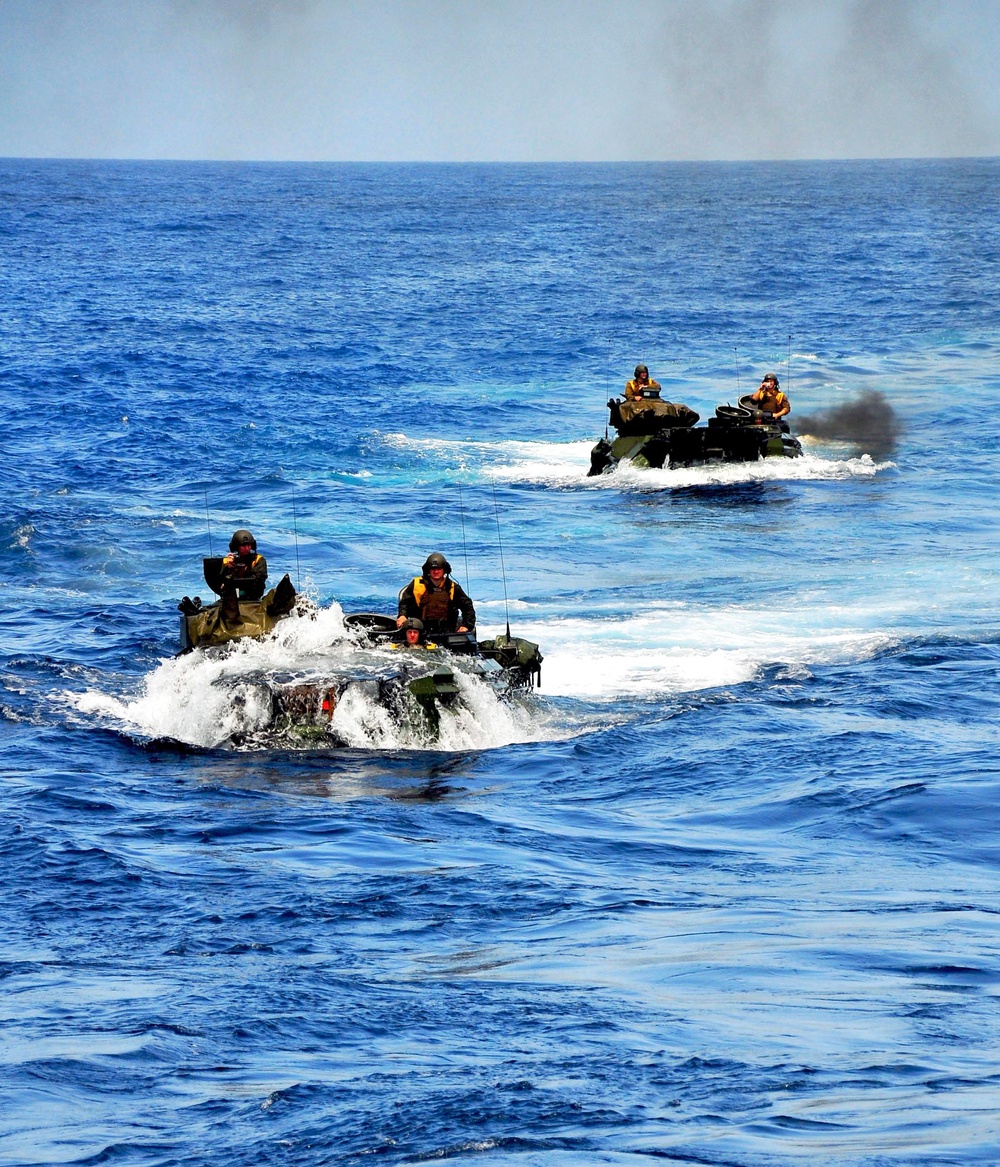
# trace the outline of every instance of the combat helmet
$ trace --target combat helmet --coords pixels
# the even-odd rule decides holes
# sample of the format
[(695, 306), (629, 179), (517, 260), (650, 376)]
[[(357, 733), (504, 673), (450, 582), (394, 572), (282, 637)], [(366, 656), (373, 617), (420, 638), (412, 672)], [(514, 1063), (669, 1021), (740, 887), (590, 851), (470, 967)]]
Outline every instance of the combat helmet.
[(257, 543), (252, 533), (246, 529), (238, 529), (234, 533), (229, 543), (230, 551), (234, 553), (238, 552), (240, 546), (248, 544), (255, 553), (257, 549)]
[(429, 555), (422, 566), (422, 571), (425, 575), (433, 568), (443, 568), (448, 575), (452, 570), (450, 564), (442, 553), (438, 552), (434, 552)]

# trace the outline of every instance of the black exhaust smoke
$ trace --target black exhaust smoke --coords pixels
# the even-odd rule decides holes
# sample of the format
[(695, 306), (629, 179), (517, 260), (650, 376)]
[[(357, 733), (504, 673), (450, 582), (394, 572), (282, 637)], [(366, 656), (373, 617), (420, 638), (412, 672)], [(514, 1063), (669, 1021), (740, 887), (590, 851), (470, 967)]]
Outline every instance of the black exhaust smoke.
[(867, 390), (851, 401), (824, 411), (795, 418), (795, 429), (799, 433), (818, 438), (848, 441), (857, 445), (862, 451), (876, 457), (885, 456), (893, 451), (901, 429), (892, 406), (883, 394), (874, 390)]

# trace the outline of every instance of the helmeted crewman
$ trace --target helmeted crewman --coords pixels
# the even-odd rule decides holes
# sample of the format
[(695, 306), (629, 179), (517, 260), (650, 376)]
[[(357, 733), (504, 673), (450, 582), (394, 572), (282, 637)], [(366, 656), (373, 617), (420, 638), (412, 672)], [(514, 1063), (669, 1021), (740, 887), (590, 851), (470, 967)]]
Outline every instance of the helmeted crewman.
[(399, 592), (397, 627), (402, 627), (408, 619), (416, 618), (422, 621), (426, 633), (466, 632), (474, 630), (476, 618), (475, 609), (470, 598), (456, 581), (450, 578), (451, 566), (443, 554), (435, 552), (428, 556), (422, 568), (422, 575), (413, 579)]
[(625, 399), (629, 401), (640, 400), (646, 395), (654, 395), (658, 396), (661, 386), (658, 382), (650, 378), (647, 366), (639, 363), (635, 368), (633, 378), (626, 383), (625, 390)]
[(395, 642), (389, 646), (394, 649), (407, 649), (432, 651), (436, 650), (437, 645), (426, 640), (423, 622), (415, 616), (405, 619), (395, 637), (399, 637), (402, 633), (402, 639), (393, 641)]
[(267, 565), (265, 557), (257, 552), (257, 543), (252, 533), (245, 529), (237, 529), (229, 542), (230, 553), (223, 558), (220, 576), (224, 597), (228, 591), (240, 600), (260, 600), (264, 593), (267, 579)]
[(752, 394), (752, 400), (760, 409), (770, 413), (775, 420), (787, 415), (792, 409), (786, 395), (780, 391), (778, 377), (773, 373), (769, 373), (764, 376), (760, 388)]

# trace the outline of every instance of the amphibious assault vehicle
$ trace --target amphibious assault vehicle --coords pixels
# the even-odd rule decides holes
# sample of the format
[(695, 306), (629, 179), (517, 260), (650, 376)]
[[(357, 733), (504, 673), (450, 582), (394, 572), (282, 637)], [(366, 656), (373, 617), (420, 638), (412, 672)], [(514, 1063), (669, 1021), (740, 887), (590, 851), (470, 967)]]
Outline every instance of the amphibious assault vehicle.
[(765, 457), (794, 457), (802, 454), (801, 444), (790, 432), (787, 423), (758, 408), (749, 394), (739, 397), (737, 406), (720, 405), (705, 426), (696, 426), (700, 416), (685, 405), (662, 400), (659, 389), (646, 389), (638, 400), (611, 399), (608, 403), (610, 414), (609, 423), (618, 435), (613, 441), (605, 435), (592, 449), (589, 477), (609, 472), (623, 461), (642, 468), (674, 468), (722, 462), (753, 462)]
[[(407, 645), (392, 616), (360, 612), (343, 618), (352, 638), (332, 644), (328, 652), (310, 654), (294, 672), (225, 674), (215, 682), (232, 691), (233, 707), (246, 709), (245, 728), (231, 739), (236, 745), (344, 745), (333, 723), (338, 704), (355, 699), (376, 707), (389, 721), (432, 743), (437, 734), (441, 709), (461, 699), (461, 674), (478, 679), (501, 701), (540, 685), (542, 654), (535, 643), (506, 634), (479, 641), (474, 632), (433, 634), (433, 644)], [(180, 606), (181, 655), (200, 648), (212, 651), (244, 638), (261, 639), (296, 610), (296, 594), (288, 576), (258, 601), (238, 600), (229, 595), (207, 605), (185, 597)], [(205, 581), (221, 597), (221, 558), (204, 559)], [(308, 618), (312, 604), (301, 600), (296, 614)]]

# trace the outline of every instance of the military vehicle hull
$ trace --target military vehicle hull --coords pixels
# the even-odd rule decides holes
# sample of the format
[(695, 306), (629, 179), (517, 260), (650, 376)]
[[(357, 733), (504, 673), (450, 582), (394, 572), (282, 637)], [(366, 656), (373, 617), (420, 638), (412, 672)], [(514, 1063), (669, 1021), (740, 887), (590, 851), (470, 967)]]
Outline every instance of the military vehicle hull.
[(412, 737), (433, 745), (440, 723), (441, 711), (461, 701), (463, 677), (473, 678), (487, 687), (501, 702), (532, 689), (540, 682), (542, 657), (537, 645), (521, 638), (502, 636), (479, 643), (471, 633), (440, 636), (435, 648), (411, 647), (393, 640), (397, 633), (394, 619), (369, 612), (345, 616), (345, 625), (355, 633), (358, 641), (348, 660), (341, 656), (336, 665), (327, 669), (319, 659), (309, 662), (309, 678), (258, 675), (226, 678), (219, 683), (232, 686), (244, 702), (247, 684), (255, 690), (253, 704), (256, 711), (255, 728), (250, 736), (234, 743), (238, 745), (310, 747), (348, 745), (336, 729), (336, 712), (343, 703), (359, 699)]
[(787, 423), (755, 408), (749, 397), (744, 395), (737, 406), (719, 406), (705, 426), (697, 426), (698, 415), (684, 406), (673, 406), (670, 412), (656, 407), (672, 404), (657, 400), (646, 402), (609, 401), (610, 423), (618, 435), (615, 439), (601, 438), (592, 449), (589, 477), (607, 473), (624, 461), (639, 468), (670, 469), (715, 463), (752, 462), (769, 457), (796, 457), (802, 454), (801, 444), (790, 433)]

